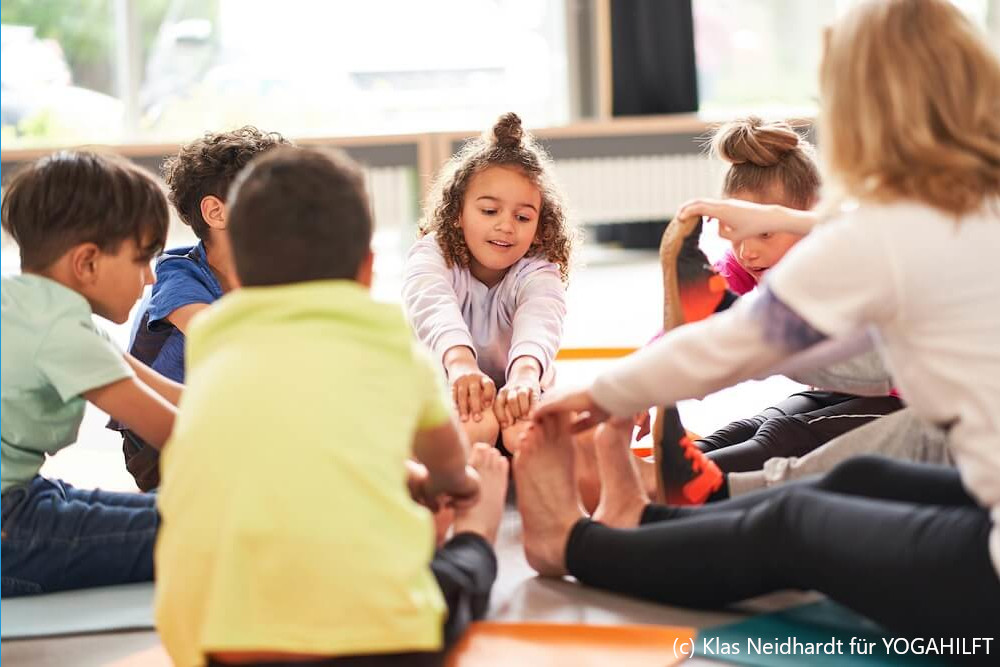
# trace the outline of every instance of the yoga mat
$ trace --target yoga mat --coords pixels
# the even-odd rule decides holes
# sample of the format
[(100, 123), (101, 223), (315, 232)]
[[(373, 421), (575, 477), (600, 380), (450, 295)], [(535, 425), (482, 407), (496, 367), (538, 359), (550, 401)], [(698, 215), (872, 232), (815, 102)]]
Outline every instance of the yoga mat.
[[(829, 600), (825, 600), (777, 612), (755, 616), (748, 620), (699, 630), (695, 646), (695, 655), (736, 664), (769, 667), (801, 664), (840, 666), (906, 665), (923, 666), (952, 664), (955, 656), (916, 655), (903, 640), (893, 645), (906, 652), (902, 654), (887, 650), (883, 640), (893, 641), (892, 637), (884, 634), (874, 623)], [(794, 645), (795, 639), (800, 647), (812, 645), (821, 647), (819, 653), (808, 653)], [(863, 654), (861, 646), (869, 650)], [(767, 654), (768, 645), (773, 652)]]
[(689, 655), (695, 632), (693, 628), (647, 625), (605, 626), (569, 624), (477, 622), (473, 624), (448, 655), (446, 667), (485, 667), (518, 665), (536, 667), (609, 667), (663, 667), (680, 663)]
[(4, 599), (0, 601), (0, 622), (2, 639), (15, 639), (153, 628), (153, 584), (150, 582)]

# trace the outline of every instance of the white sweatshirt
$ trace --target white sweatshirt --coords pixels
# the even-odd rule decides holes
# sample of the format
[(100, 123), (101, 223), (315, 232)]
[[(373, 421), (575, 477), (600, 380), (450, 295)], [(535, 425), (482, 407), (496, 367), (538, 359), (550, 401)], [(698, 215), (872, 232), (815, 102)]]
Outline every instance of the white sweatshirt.
[(538, 360), (542, 369), (541, 387), (548, 388), (554, 379), (554, 360), (560, 344), (565, 314), (565, 287), (561, 279), (558, 265), (539, 257), (524, 257), (512, 266), (496, 286), (489, 288), (472, 276), (468, 268), (456, 266), (448, 268), (434, 234), (430, 234), (417, 241), (408, 254), (402, 293), (407, 318), (421, 341), (430, 348), (440, 363), (447, 350), (455, 346), (468, 346), (474, 351), (480, 369), (494, 380), (498, 389), (504, 386), (511, 363), (520, 356), (531, 356)]
[[(921, 204), (864, 205), (815, 231), (794, 247), (765, 278), (763, 294), (707, 320), (671, 331), (652, 345), (621, 361), (595, 381), (592, 391), (597, 404), (622, 417), (655, 404), (671, 404), (683, 399), (698, 398), (747, 378), (766, 376), (791, 354), (814, 342), (816, 332), (843, 343), (843, 355), (857, 354), (856, 341), (870, 331), (878, 343), (898, 388), (915, 414), (928, 423), (949, 428), (948, 444), (967, 490), (982, 506), (990, 510), (994, 525), (990, 538), (990, 556), (1000, 574), (1000, 284), (992, 269), (1000, 243), (1000, 200), (979, 213), (960, 220)], [(837, 355), (827, 355), (821, 360), (827, 364)]]

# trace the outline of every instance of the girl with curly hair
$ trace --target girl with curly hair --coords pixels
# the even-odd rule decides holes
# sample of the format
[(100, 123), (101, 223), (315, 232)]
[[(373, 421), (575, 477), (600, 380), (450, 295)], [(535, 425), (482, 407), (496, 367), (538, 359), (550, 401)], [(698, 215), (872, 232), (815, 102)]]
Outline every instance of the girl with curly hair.
[(519, 116), (507, 112), (486, 133), (470, 141), (446, 164), (432, 189), (420, 227), (420, 237), (407, 256), (403, 293), (406, 314), (417, 334), (443, 364), (463, 427), (472, 442), (495, 442), (502, 434), (503, 446), (511, 452), (541, 391), (551, 385), (554, 377), (553, 362), (560, 343), (565, 313), (565, 290), (574, 238), (567, 222), (561, 194), (552, 179), (552, 160), (523, 128)]

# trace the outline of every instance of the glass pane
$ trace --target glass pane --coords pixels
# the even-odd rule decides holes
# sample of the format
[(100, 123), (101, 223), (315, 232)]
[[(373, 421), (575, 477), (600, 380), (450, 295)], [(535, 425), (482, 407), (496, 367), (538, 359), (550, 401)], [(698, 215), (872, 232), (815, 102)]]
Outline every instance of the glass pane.
[[(693, 0), (696, 58), (701, 110), (711, 115), (730, 116), (752, 110), (767, 115), (782, 116), (814, 114), (818, 91), (817, 74), (821, 52), (821, 30), (859, 0), (825, 0), (821, 2), (803, 2), (799, 0)], [(979, 26), (986, 29), (990, 6), (990, 0), (952, 0)]]
[(111, 0), (4, 0), (0, 9), (0, 68), (2, 72), (2, 141), (5, 148), (25, 146), (75, 144), (92, 141), (118, 141), (122, 135), (122, 106), (116, 95), (114, 14)]

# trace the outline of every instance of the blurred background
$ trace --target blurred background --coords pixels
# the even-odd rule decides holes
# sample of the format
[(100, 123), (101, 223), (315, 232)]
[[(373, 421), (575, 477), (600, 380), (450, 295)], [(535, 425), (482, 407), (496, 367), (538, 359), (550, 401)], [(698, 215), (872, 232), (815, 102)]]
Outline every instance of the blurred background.
[[(251, 124), (303, 143), (340, 146), (365, 166), (376, 222), (376, 297), (398, 302), (403, 258), (414, 237), (422, 199), (435, 172), (466, 138), (489, 127), (502, 112), (516, 111), (551, 152), (575, 222), (584, 237), (571, 281), (565, 347), (633, 347), (645, 343), (660, 327), (662, 294), (655, 248), (664, 226), (684, 199), (717, 194), (723, 167), (704, 153), (704, 143), (718, 123), (750, 113), (793, 120), (807, 138), (816, 140), (810, 123), (817, 113), (817, 74), (822, 29), (857, 0), (476, 0), (3, 0), (0, 10), (2, 128), (0, 132), (0, 175), (5, 180), (21, 165), (57, 148), (90, 144), (108, 145), (158, 174), (163, 158), (200, 134)], [(704, 432), (770, 404), (796, 387), (788, 379), (772, 377), (681, 407), (691, 429)], [(95, 411), (87, 417), (83, 448), (71, 448), (51, 462), (65, 478), (85, 484), (96, 456), (120, 463), (117, 438), (102, 428), (103, 416)], [(1000, 0), (955, 0), (957, 4), (1000, 50)], [(605, 361), (560, 363), (560, 384), (586, 379)], [(711, 260), (719, 256), (726, 246), (709, 228), (701, 241)], [(18, 270), (17, 248), (3, 238), (2, 272)], [(193, 242), (191, 231), (175, 221), (169, 245)], [(128, 476), (109, 480), (105, 469), (95, 480), (105, 486), (129, 486)], [(102, 323), (125, 346), (130, 325), (114, 328)]]

